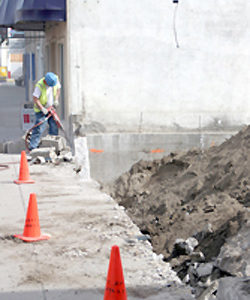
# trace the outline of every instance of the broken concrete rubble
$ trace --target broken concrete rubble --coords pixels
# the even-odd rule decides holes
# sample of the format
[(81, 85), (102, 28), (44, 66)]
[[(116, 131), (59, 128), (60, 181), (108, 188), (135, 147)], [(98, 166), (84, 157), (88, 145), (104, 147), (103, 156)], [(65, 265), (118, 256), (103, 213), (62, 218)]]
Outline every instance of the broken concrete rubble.
[[(41, 141), (39, 145), (39, 148), (47, 148), (54, 147), (55, 149), (56, 154), (59, 155), (61, 151), (66, 151), (70, 152), (71, 148), (67, 145), (65, 138), (60, 136), (55, 136), (47, 135), (41, 139)], [(22, 150), (26, 150), (25, 143), (25, 134), (21, 139), (14, 141), (8, 141), (0, 143), (0, 153), (19, 154)]]
[(197, 275), (199, 278), (210, 275), (212, 273), (213, 267), (214, 266), (213, 263), (203, 263), (199, 264), (199, 265), (196, 270), (197, 274)]
[(33, 149), (30, 153), (30, 157), (31, 155), (32, 159), (39, 157), (44, 157), (46, 161), (50, 161), (55, 162), (55, 160), (57, 156), (55, 152), (55, 147), (48, 147), (44, 148), (39, 148)]
[(61, 161), (70, 162), (74, 159), (73, 158), (72, 152), (68, 151), (69, 150), (65, 151), (66, 150), (62, 151), (61, 151), (58, 157), (58, 159)]
[[(61, 162), (72, 162), (73, 160), (73, 155), (69, 147), (69, 146), (66, 145), (66, 141), (63, 137), (59, 136), (47, 136), (43, 138), (42, 138), (40, 143), (39, 148), (33, 149), (30, 153), (31, 158), (32, 162), (36, 164), (40, 162), (41, 163), (47, 162), (51, 162), (55, 164), (59, 164)], [(40, 158), (42, 157), (43, 159)]]
[[(74, 157), (72, 153), (71, 148), (67, 145), (65, 137), (48, 135), (42, 138), (38, 148), (34, 149), (30, 151), (28, 160), (33, 164), (37, 164), (52, 163), (57, 165), (63, 162), (74, 162)], [(14, 153), (18, 154), (22, 152), (20, 151), (26, 150), (25, 143), (25, 134), (20, 140), (8, 142), (0, 143), (0, 153), (9, 153), (13, 154)], [(87, 169), (84, 165), (81, 169)]]
[(197, 247), (199, 243), (198, 242), (194, 237), (190, 237), (186, 240), (182, 239), (177, 239), (175, 243), (173, 252), (172, 256), (174, 257), (182, 255), (191, 255), (194, 251), (195, 247)]
[(247, 224), (244, 225), (236, 235), (228, 239), (222, 247), (218, 256), (216, 260), (215, 265), (221, 270), (232, 275), (232, 276), (245, 277), (243, 276), (250, 277), (250, 221), (248, 220)]
[(47, 136), (41, 139), (41, 144), (40, 142), (39, 148), (44, 148), (53, 147), (55, 148), (55, 152), (58, 154), (63, 150), (65, 149), (66, 145), (66, 141), (63, 137), (59, 136), (55, 136), (47, 135)]
[(196, 299), (199, 300), (248, 300), (249, 298), (250, 293), (249, 289), (250, 283), (250, 277), (245, 278), (233, 277), (227, 277), (215, 281)]
[(30, 159), (28, 160), (30, 160), (32, 164), (45, 164), (46, 163), (46, 159), (42, 156), (38, 156), (32, 159), (32, 157), (30, 157)]

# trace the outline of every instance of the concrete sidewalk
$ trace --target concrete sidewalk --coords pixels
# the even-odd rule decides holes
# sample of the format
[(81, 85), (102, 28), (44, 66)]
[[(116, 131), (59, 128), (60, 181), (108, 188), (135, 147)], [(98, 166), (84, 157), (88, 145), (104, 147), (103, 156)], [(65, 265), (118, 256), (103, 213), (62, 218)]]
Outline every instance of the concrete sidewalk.
[[(150, 299), (181, 299), (185, 292), (185, 299), (189, 299), (184, 287), (179, 288), (179, 281), (168, 265), (162, 261), (161, 257), (153, 253), (150, 244), (128, 217), (122, 208), (117, 205), (113, 199), (99, 190), (98, 184), (94, 181), (84, 182), (73, 170), (74, 165), (65, 163), (58, 166), (50, 165), (33, 165), (29, 167), (30, 177), (35, 180), (35, 184), (17, 185), (12, 182), (19, 177), (19, 167), (20, 155), (14, 155), (0, 154), (0, 164), (8, 163), (9, 168), (0, 170), (0, 188), (1, 192), (0, 211), (0, 299), (98, 299), (103, 298), (109, 261), (110, 252), (112, 245), (119, 245), (128, 297), (132, 300), (145, 298)], [(30, 193), (36, 193), (40, 220), (41, 232), (51, 234), (51, 240), (35, 243), (24, 243), (11, 237), (14, 234), (19, 234), (23, 232), (27, 206)]]

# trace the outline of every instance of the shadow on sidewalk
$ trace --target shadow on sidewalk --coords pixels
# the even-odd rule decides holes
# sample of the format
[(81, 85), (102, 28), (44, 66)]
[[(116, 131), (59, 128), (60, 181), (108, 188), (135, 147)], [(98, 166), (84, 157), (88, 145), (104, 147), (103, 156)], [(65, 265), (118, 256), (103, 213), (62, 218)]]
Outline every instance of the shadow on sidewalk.
[[(104, 289), (85, 289), (53, 290), (42, 290), (31, 291), (9, 292), (0, 293), (0, 299), (3, 300), (102, 300), (104, 296)], [(189, 291), (184, 287), (177, 286), (173, 287), (168, 287), (161, 289), (148, 286), (138, 286), (140, 287), (127, 288), (127, 295), (129, 300), (137, 300), (141, 299), (154, 300), (184, 300), (182, 299), (189, 300), (193, 299)]]

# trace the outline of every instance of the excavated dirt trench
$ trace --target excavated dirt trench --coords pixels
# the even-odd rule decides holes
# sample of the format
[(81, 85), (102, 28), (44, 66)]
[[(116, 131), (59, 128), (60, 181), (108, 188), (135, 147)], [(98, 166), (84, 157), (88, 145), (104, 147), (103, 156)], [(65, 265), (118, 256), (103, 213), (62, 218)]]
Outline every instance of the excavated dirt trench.
[[(187, 275), (190, 263), (195, 261), (195, 254), (198, 261), (205, 263), (216, 260), (226, 240), (237, 235), (241, 228), (245, 226), (249, 217), (250, 195), (250, 125), (219, 146), (215, 146), (204, 151), (193, 149), (184, 153), (172, 153), (160, 160), (148, 161), (139, 161), (127, 172), (122, 175), (112, 184), (102, 188), (107, 192), (121, 205), (125, 207), (128, 214), (133, 221), (150, 240), (156, 253), (164, 255), (164, 259), (170, 263), (182, 279)], [(176, 243), (176, 239), (182, 239), (183, 244), (190, 237), (195, 238), (197, 244), (193, 245), (193, 251), (186, 251), (184, 247), (179, 247)], [(220, 270), (218, 277), (228, 275), (227, 271)]]

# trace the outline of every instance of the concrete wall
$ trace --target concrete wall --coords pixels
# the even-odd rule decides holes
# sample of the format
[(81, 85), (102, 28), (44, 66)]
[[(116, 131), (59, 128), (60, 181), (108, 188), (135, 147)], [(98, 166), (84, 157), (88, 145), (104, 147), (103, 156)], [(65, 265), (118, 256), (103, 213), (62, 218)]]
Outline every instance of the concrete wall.
[(250, 54), (248, 50), (250, 46), (250, 30), (249, 26), (250, 2), (243, 0), (212, 0), (208, 1), (192, 0), (180, 0), (176, 16), (176, 26), (179, 48), (176, 47), (173, 25), (173, 18), (176, 5), (170, 0), (67, 0), (67, 19), (69, 71), (68, 75), (69, 93), (69, 113), (85, 115), (87, 121), (97, 121), (103, 124), (108, 131), (160, 131), (193, 130), (203, 127), (210, 129), (231, 129), (250, 121), (250, 104), (248, 100), (250, 92)]
[[(220, 144), (232, 136), (233, 132), (229, 133), (201, 133), (159, 133), (161, 134), (153, 133), (140, 133), (104, 134), (106, 135), (96, 134), (88, 135), (87, 139), (89, 151), (90, 169), (91, 177), (103, 183), (109, 183), (115, 180), (123, 173), (129, 170), (133, 164), (142, 159), (145, 160), (149, 160), (160, 159), (172, 152), (180, 152), (190, 150), (190, 149), (205, 150), (209, 148)], [(199, 158), (203, 158), (202, 151)]]
[[(45, 47), (48, 46), (50, 47), (49, 52), (50, 55), (49, 60), (50, 65), (48, 70), (45, 71), (50, 71), (58, 73), (60, 72), (59, 58), (58, 49), (58, 45), (62, 43), (65, 47), (66, 39), (66, 23), (64, 22), (59, 22), (61, 23), (56, 23), (51, 26), (49, 25), (46, 27), (45, 36), (46, 34)], [(47, 56), (46, 59), (48, 59)]]
[[(46, 36), (45, 43), (45, 73), (50, 71), (51, 72), (55, 72), (59, 77), (60, 81), (62, 85), (61, 93), (60, 106), (58, 109), (61, 118), (64, 119), (66, 110), (68, 112), (68, 102), (64, 101), (68, 97), (64, 94), (67, 93), (67, 85), (68, 87), (67, 81), (65, 84), (65, 76), (67, 72), (67, 65), (66, 61), (67, 57), (67, 48), (66, 44), (67, 40), (66, 23), (61, 21), (60, 23), (48, 24), (46, 28), (45, 35)], [(64, 50), (63, 56), (64, 66), (62, 66), (61, 53), (60, 47), (62, 46)]]

